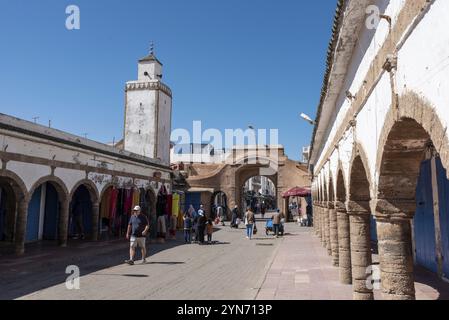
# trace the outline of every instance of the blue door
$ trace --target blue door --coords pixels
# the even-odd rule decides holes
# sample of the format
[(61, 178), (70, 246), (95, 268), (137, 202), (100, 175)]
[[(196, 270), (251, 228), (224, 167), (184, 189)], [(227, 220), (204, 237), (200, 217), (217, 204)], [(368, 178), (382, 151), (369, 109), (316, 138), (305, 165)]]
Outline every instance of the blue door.
[(43, 239), (46, 240), (57, 240), (59, 217), (59, 206), (58, 195), (56, 190), (49, 182), (46, 187), (46, 191), (45, 210), (44, 220)]
[(187, 193), (186, 196), (185, 204), (187, 209), (191, 206), (192, 204), (196, 212), (199, 208), (201, 204), (201, 193), (197, 192), (193, 192), (195, 193)]
[(440, 220), (441, 234), (442, 241), (443, 269), (443, 273), (446, 278), (449, 278), (449, 181), (446, 175), (446, 171), (443, 167), (440, 159), (437, 157), (437, 172), (439, 191)]
[(41, 193), (41, 187), (39, 187), (33, 194), (31, 199), (29, 203), (27, 219), (26, 242), (30, 242), (37, 241), (39, 237), (39, 223), (40, 215)]
[(421, 165), (421, 169), (416, 191), (416, 200), (417, 204), (414, 222), (414, 229), (416, 253), (416, 259), (418, 264), (436, 273), (437, 271), (437, 267), (435, 243), (435, 227), (434, 220), (433, 201), (431, 177), (431, 160), (426, 160)]

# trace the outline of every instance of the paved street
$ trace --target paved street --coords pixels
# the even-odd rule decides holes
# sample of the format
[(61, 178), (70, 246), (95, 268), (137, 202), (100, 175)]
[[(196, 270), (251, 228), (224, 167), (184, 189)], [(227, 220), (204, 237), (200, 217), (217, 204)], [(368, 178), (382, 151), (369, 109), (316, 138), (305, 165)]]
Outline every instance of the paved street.
[[(0, 258), (0, 279), (3, 290), (0, 294), (0, 299), (195, 299), (257, 299), (261, 300), (284, 299), (352, 299), (352, 286), (341, 285), (338, 280), (338, 269), (331, 266), (331, 259), (313, 234), (313, 230), (292, 224), (287, 224), (285, 237), (277, 239), (266, 237), (263, 231), (263, 222), (258, 222), (259, 233), (252, 242), (245, 239), (243, 228), (236, 230), (225, 227), (218, 227), (213, 239), (219, 242), (211, 246), (185, 245), (181, 242), (182, 235), (178, 234), (178, 241), (170, 241), (162, 245), (150, 245), (151, 256), (146, 265), (139, 264), (129, 266), (122, 263), (127, 254), (127, 243), (123, 241), (93, 243), (74, 243), (68, 248), (31, 248), (32, 253), (22, 258)], [(418, 270), (416, 283), (417, 299), (448, 299), (449, 285), (442, 283), (423, 270)], [(72, 264), (78, 265), (81, 270), (80, 290), (67, 290), (64, 284), (66, 278), (65, 267)], [(380, 300), (380, 292), (376, 289), (375, 296)]]

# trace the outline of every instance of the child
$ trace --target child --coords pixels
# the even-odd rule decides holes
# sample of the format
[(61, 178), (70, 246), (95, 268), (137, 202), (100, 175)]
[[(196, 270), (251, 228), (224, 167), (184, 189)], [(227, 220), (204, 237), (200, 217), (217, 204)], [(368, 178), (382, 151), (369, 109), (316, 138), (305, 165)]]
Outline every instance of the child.
[(184, 233), (185, 243), (191, 243), (191, 237), (192, 221), (191, 217), (187, 214), (185, 214), (183, 218), (184, 220)]
[(207, 222), (206, 227), (207, 236), (207, 240), (208, 244), (211, 244), (212, 242), (213, 224), (211, 219), (210, 218)]

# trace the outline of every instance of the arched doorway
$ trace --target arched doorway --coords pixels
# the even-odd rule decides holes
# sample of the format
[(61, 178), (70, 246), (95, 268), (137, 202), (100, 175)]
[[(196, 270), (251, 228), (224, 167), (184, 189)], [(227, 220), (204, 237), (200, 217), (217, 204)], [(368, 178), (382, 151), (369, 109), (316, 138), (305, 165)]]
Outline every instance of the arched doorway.
[(353, 296), (355, 300), (374, 300), (373, 287), (368, 285), (369, 269), (372, 265), (371, 239), (370, 234), (371, 216), (370, 199), (371, 201), (370, 185), (366, 161), (362, 161), (366, 158), (363, 152), (363, 157), (358, 155), (353, 159), (350, 173), (348, 210), (350, 225), (351, 266), (352, 272)]
[(0, 172), (0, 244), (10, 249), (13, 242), (22, 241), (17, 235), (17, 224), (19, 213), (26, 211), (26, 197), (27, 193), (25, 185), (18, 176), (11, 172), (4, 170)]
[(70, 208), (69, 231), (69, 236), (73, 239), (84, 239), (85, 237), (94, 238), (94, 233), (98, 233), (98, 214), (94, 214), (94, 206), (98, 201), (98, 197), (95, 190), (92, 190), (92, 187), (85, 184), (80, 184), (73, 193), (71, 199)]
[(223, 208), (224, 212), (228, 217), (229, 219), (230, 209), (232, 209), (228, 207), (228, 201), (227, 196), (224, 192), (220, 191), (218, 191), (212, 194), (210, 213), (212, 213), (211, 217), (215, 218), (216, 217), (217, 209), (219, 206)]
[(43, 179), (44, 182), (37, 183), (32, 189), (30, 193), (31, 195), (28, 207), (25, 242), (29, 243), (44, 240), (55, 240), (60, 239), (62, 243), (66, 241), (67, 233), (66, 227), (68, 224), (67, 217), (64, 211), (66, 209), (68, 194), (62, 183), (55, 180), (46, 181)]
[[(415, 299), (414, 274), (413, 233), (413, 224), (415, 228), (414, 238), (418, 256), (417, 262), (425, 265), (430, 269), (434, 268), (433, 263), (427, 264), (428, 260), (425, 255), (439, 256), (435, 253), (435, 240), (436, 235), (434, 225), (433, 194), (431, 190), (435, 190), (436, 197), (438, 197), (437, 186), (432, 184), (432, 164), (437, 156), (431, 137), (423, 127), (412, 118), (403, 118), (383, 130), (381, 141), (383, 145), (383, 151), (378, 160), (379, 181), (378, 186), (378, 197), (376, 211), (376, 216), (382, 290), (384, 298), (405, 300), (410, 299)], [(438, 118), (435, 114), (434, 127), (438, 126)]]

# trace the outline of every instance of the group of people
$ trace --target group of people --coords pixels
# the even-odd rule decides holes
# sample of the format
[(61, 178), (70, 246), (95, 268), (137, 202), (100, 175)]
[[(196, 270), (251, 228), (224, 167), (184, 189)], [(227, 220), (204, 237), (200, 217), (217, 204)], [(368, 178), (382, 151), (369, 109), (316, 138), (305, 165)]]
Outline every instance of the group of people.
[[(208, 217), (202, 204), (197, 212), (191, 204), (189, 208), (185, 213), (183, 217), (184, 223), (184, 237), (185, 243), (190, 243), (195, 242), (201, 245), (206, 244), (212, 244), (213, 226), (213, 222), (212, 218)], [(141, 211), (140, 206), (135, 206), (131, 217), (129, 221), (127, 230), (126, 237), (130, 242), (130, 258), (124, 261), (132, 266), (135, 261), (136, 248), (140, 246), (142, 254), (142, 262), (146, 264), (146, 240), (149, 230), (149, 222), (147, 218)], [(255, 213), (250, 206), (244, 214), (244, 223), (246, 227), (246, 238), (251, 240), (253, 235), (257, 232)], [(231, 228), (238, 228), (241, 219), (237, 205), (232, 211)], [(282, 217), (279, 209), (273, 216), (273, 227), (277, 238)], [(207, 240), (204, 239), (207, 235)], [(217, 217), (221, 219), (223, 217)], [(222, 221), (224, 222), (224, 217)]]
[[(203, 204), (197, 212), (191, 204), (189, 208), (183, 217), (184, 223), (184, 237), (185, 243), (190, 243), (195, 242), (201, 245), (206, 244), (212, 244), (213, 224), (212, 219), (207, 217)], [(207, 240), (205, 242), (205, 236), (207, 236)]]

